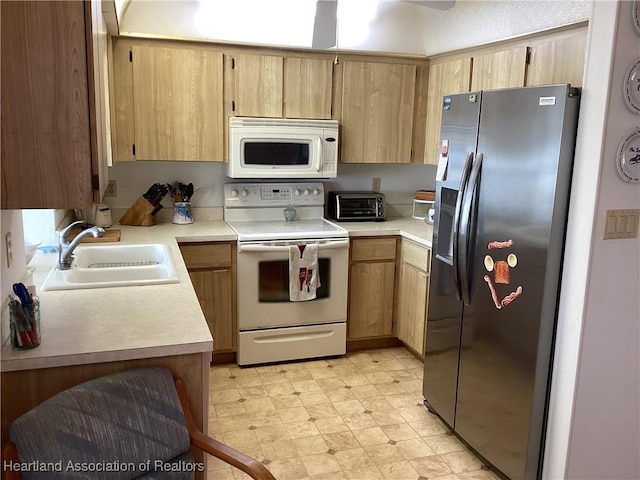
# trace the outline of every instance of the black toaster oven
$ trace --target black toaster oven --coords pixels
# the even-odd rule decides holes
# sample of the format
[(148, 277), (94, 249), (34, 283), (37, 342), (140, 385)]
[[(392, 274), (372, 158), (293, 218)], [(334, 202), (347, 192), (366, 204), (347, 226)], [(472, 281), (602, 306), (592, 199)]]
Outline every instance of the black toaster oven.
[(337, 221), (386, 221), (385, 208), (385, 198), (384, 194), (376, 192), (357, 191), (348, 191), (346, 192), (329, 192), (327, 203), (327, 212), (329, 218)]

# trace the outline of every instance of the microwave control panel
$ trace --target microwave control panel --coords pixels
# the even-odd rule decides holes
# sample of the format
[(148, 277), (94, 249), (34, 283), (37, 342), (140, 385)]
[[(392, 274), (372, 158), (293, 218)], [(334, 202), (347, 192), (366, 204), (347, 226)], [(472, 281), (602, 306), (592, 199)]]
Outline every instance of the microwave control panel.
[(324, 204), (324, 187), (322, 183), (318, 182), (304, 182), (302, 183), (282, 183), (274, 184), (270, 183), (252, 184), (241, 183), (227, 184), (224, 187), (224, 202), (226, 207), (257, 207), (283, 205), (284, 206), (290, 205), (313, 206)]

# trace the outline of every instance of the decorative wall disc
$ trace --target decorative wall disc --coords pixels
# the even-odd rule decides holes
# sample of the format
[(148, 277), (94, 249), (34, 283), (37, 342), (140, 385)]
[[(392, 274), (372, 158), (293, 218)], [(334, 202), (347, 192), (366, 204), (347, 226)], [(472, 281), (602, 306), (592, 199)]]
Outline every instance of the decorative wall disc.
[(636, 114), (640, 114), (640, 59), (634, 62), (628, 70), (625, 76), (623, 86), (623, 95), (626, 103), (630, 110)]
[(640, 183), (640, 128), (636, 128), (629, 132), (621, 142), (619, 146), (616, 158), (616, 167), (621, 178), (625, 181), (631, 183)]

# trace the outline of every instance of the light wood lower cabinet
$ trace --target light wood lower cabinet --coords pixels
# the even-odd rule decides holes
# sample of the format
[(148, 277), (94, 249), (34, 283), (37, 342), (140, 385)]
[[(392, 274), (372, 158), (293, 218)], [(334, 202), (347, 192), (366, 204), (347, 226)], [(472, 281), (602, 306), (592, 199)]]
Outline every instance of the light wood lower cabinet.
[(226, 358), (236, 350), (236, 338), (237, 334), (236, 317), (236, 242), (212, 242), (210, 243), (186, 243), (180, 244), (181, 252), (186, 265), (195, 291), (214, 340), (214, 362), (222, 357)]
[(348, 340), (382, 337), (388, 337), (393, 335), (393, 311), (395, 287), (396, 255), (396, 237), (377, 237), (351, 240), (351, 248), (350, 277), (349, 281), (348, 334)]
[(398, 281), (397, 310), (395, 328), (396, 336), (405, 344), (421, 356), (424, 356), (424, 347), (428, 300), (430, 253), (428, 248), (405, 239), (402, 242), (400, 270)]

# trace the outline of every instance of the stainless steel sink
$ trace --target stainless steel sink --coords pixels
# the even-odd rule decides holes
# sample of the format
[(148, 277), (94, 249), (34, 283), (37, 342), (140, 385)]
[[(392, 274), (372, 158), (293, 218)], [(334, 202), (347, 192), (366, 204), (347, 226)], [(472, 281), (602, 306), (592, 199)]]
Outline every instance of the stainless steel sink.
[(170, 247), (165, 244), (145, 244), (137, 245), (91, 246), (79, 247), (75, 250), (72, 265), (69, 270), (60, 270), (55, 267), (51, 270), (42, 286), (42, 290), (65, 290), (153, 284), (179, 283)]

